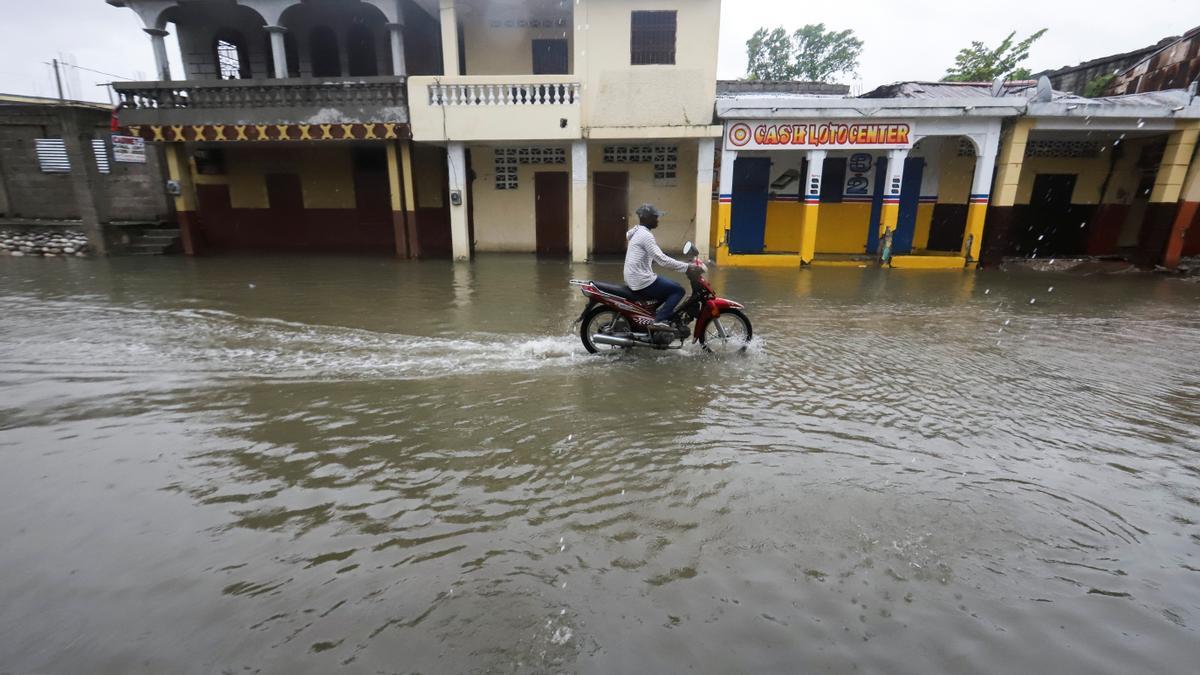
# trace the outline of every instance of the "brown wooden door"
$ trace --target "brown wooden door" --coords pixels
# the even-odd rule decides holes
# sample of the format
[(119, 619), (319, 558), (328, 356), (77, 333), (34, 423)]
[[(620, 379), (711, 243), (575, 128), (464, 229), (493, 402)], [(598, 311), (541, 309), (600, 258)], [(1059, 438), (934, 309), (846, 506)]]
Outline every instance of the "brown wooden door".
[(626, 233), (629, 227), (628, 218), (629, 209), (628, 200), (628, 188), (629, 176), (627, 172), (595, 172), (593, 178), (593, 215), (594, 235), (593, 252), (598, 255), (623, 255), (626, 248)]
[(269, 208), (285, 212), (303, 211), (303, 193), (299, 174), (267, 174), (265, 178)]
[(536, 247), (538, 256), (557, 257), (569, 255), (569, 174), (565, 172), (536, 172), (535, 177), (535, 213)]

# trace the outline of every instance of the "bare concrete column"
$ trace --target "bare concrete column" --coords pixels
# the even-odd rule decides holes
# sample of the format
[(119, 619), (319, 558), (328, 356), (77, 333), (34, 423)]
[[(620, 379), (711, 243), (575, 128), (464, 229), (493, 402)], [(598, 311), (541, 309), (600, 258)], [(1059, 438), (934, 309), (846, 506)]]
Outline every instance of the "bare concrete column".
[(154, 57), (156, 64), (156, 70), (159, 80), (167, 81), (171, 80), (170, 68), (165, 45), (165, 37), (169, 34), (166, 30), (155, 28), (144, 28), (143, 30), (149, 35), (152, 43)]
[(457, 76), (460, 72), (458, 34), (457, 17), (455, 0), (440, 0), (440, 23), (442, 39), (443, 63), (443, 74), (449, 76)]
[(571, 257), (573, 262), (584, 262), (588, 259), (590, 234), (588, 224), (588, 149), (586, 140), (576, 140), (572, 142), (571, 153), (570, 230)]
[(701, 258), (708, 259), (710, 252), (710, 235), (712, 215), (712, 193), (713, 171), (715, 148), (715, 138), (703, 138), (698, 140), (696, 191), (695, 198), (694, 243)]
[(449, 206), (453, 256), (455, 261), (469, 261), (471, 254), (471, 245), (469, 232), (466, 175), (466, 162), (464, 145), (460, 141), (447, 144), (448, 171), (450, 202)]
[(64, 144), (70, 166), (70, 174), (72, 187), (83, 228), (92, 249), (97, 256), (107, 256), (107, 248), (102, 225), (108, 221), (107, 187), (97, 165), (92, 147), (94, 132), (85, 120), (79, 119), (76, 109), (64, 109), (60, 117)]
[(275, 25), (268, 25), (263, 28), (270, 34), (271, 53), (275, 76), (275, 78), (284, 79), (288, 78), (288, 68), (286, 55), (285, 36), (287, 29), (281, 26)]
[(405, 56), (404, 37), (403, 33), (405, 26), (402, 20), (399, 22), (387, 24), (390, 37), (390, 45), (393, 70), (393, 74), (398, 77), (402, 77), (407, 75)]

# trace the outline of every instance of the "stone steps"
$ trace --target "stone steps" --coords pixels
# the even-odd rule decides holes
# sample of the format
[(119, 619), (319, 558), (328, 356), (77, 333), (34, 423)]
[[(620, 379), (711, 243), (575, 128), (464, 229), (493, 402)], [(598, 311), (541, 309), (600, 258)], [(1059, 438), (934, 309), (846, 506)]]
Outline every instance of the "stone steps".
[(162, 255), (179, 241), (180, 233), (179, 228), (154, 228), (144, 230), (129, 243), (128, 250), (128, 255)]

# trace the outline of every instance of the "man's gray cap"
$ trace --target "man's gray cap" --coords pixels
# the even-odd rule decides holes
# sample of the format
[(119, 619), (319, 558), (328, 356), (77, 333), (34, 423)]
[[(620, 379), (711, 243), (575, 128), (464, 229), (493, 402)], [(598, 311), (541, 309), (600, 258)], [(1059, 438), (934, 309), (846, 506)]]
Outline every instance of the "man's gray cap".
[(657, 207), (650, 203), (644, 203), (636, 209), (635, 214), (640, 217), (650, 216), (651, 215), (661, 217), (667, 215), (666, 212), (659, 210)]

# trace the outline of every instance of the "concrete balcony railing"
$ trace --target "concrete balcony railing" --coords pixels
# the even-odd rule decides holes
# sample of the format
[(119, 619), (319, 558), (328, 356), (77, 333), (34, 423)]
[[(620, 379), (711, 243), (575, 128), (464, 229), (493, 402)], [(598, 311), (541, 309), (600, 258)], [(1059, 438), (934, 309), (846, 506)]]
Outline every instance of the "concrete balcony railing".
[(195, 81), (128, 82), (114, 83), (122, 108), (118, 116), (122, 124), (243, 124), (408, 123), (405, 77), (382, 76), (332, 79), (319, 78)]
[(571, 76), (555, 75), (516, 75), (512, 76), (415, 76), (409, 78), (413, 139), (421, 141), (555, 140), (580, 138), (582, 88), (580, 82)]

